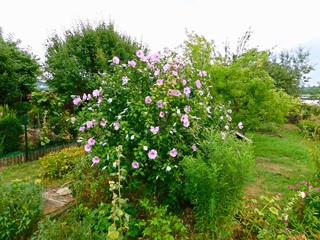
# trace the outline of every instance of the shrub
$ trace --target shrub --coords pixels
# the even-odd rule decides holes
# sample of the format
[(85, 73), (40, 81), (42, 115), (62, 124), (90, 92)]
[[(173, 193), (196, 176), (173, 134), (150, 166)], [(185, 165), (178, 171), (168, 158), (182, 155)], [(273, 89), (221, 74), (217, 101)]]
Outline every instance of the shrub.
[(83, 148), (75, 147), (70, 147), (72, 148), (67, 148), (62, 150), (58, 152), (51, 153), (45, 156), (40, 158), (39, 161), (41, 169), (44, 171), (43, 176), (49, 178), (61, 178), (69, 173), (74, 169), (75, 165), (79, 163), (84, 156), (85, 154)]
[(17, 118), (11, 117), (7, 117), (5, 118), (0, 118), (0, 136), (4, 136), (3, 143), (3, 149), (4, 154), (16, 151), (20, 149), (22, 144), (22, 139), (21, 135), (23, 134), (23, 127), (21, 123)]
[(78, 115), (77, 123), (87, 152), (95, 165), (109, 173), (114, 171), (113, 164), (117, 158), (115, 149), (118, 145), (123, 145), (125, 161), (122, 165), (128, 172), (130, 178), (146, 183), (146, 193), (154, 193), (158, 195), (159, 202), (172, 206), (179, 207), (183, 201), (181, 184), (183, 180), (179, 163), (185, 154), (193, 154), (193, 146), (201, 136), (201, 133), (194, 135), (194, 131), (201, 126), (210, 126), (220, 129), (230, 129), (233, 124), (226, 108), (222, 106), (216, 107), (209, 104), (210, 98), (209, 87), (206, 83), (207, 76), (205, 72), (194, 68), (185, 61), (177, 57), (175, 53), (167, 52), (144, 57), (143, 51), (137, 51), (139, 59), (128, 64), (119, 64), (119, 59), (114, 56), (112, 66), (114, 73), (101, 78), (102, 84), (101, 88), (94, 90), (91, 94), (75, 97), (74, 102), (82, 110)]
[(43, 199), (41, 195), (42, 187), (39, 185), (32, 182), (27, 182), (15, 181), (5, 185), (0, 185), (0, 239), (27, 239), (27, 236), (30, 236), (32, 230), (40, 219), (42, 215), (43, 205)]
[(305, 136), (307, 137), (311, 137), (318, 138), (319, 136), (319, 120), (318, 120), (312, 119), (314, 120), (304, 120), (300, 121), (298, 125), (301, 133)]
[(163, 206), (157, 207), (155, 201), (151, 201), (147, 199), (144, 199), (140, 201), (141, 206), (146, 210), (145, 213), (147, 218), (146, 220), (142, 219), (137, 225), (142, 229), (143, 229), (142, 234), (144, 238), (151, 239), (159, 240), (164, 239), (168, 240), (175, 239), (182, 239), (187, 236), (188, 230), (183, 224), (182, 220), (176, 216), (171, 213), (173, 212), (167, 213), (168, 206)]
[[(243, 194), (243, 190), (252, 169), (254, 161), (253, 153), (249, 143), (239, 140), (233, 134), (226, 134), (225, 139), (221, 139), (220, 133), (213, 130), (207, 130), (204, 140), (200, 142), (199, 150), (196, 158), (191, 156), (186, 156), (181, 163), (185, 178), (185, 184), (184, 186), (186, 195), (195, 206), (197, 223), (196, 224), (197, 229), (202, 233), (209, 232), (222, 236), (224, 231), (232, 231), (230, 227), (234, 222), (234, 216), (239, 209), (239, 204)], [(206, 236), (210, 238), (215, 236)]]
[(55, 135), (57, 135), (57, 141), (61, 142), (62, 141), (69, 141), (75, 138), (77, 134), (77, 132), (71, 121), (68, 116), (64, 115), (63, 116), (59, 116), (51, 118), (47, 123), (49, 125), (48, 128), (52, 130)]
[(257, 129), (258, 132), (270, 134), (277, 134), (278, 132), (277, 128), (275, 124), (271, 122), (264, 122), (266, 123), (262, 123)]
[(20, 119), (29, 112), (32, 108), (32, 104), (31, 104), (27, 102), (17, 102), (15, 103), (10, 107), (17, 112), (18, 119), (19, 117)]

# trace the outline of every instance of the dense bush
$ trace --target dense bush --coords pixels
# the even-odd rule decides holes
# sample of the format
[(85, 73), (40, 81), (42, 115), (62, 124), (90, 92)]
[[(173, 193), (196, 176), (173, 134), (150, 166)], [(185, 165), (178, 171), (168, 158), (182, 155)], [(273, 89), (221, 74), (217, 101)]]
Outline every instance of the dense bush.
[(51, 129), (54, 134), (58, 136), (57, 137), (56, 141), (62, 142), (63, 141), (69, 141), (75, 138), (78, 132), (74, 126), (73, 127), (72, 120), (66, 115), (62, 115), (64, 116), (58, 116), (50, 118), (47, 123), (49, 129)]
[(28, 113), (32, 108), (32, 104), (31, 104), (27, 102), (23, 102), (19, 101), (21, 102), (17, 102), (12, 105), (11, 108), (17, 112), (17, 117), (21, 119), (22, 119), (22, 117)]
[(27, 183), (18, 181), (14, 181), (9, 184), (0, 184), (0, 238), (9, 240), (14, 239), (27, 239), (27, 236), (31, 236), (32, 230), (40, 219), (42, 215), (43, 205), (43, 199), (41, 194), (42, 188), (41, 186), (32, 182)]
[(76, 122), (81, 132), (86, 151), (96, 166), (110, 173), (114, 171), (113, 163), (118, 159), (115, 150), (119, 145), (123, 145), (124, 165), (129, 174), (129, 183), (134, 187), (139, 187), (139, 181), (145, 183), (147, 193), (152, 192), (159, 195), (159, 201), (174, 206), (179, 207), (178, 203), (183, 201), (182, 194), (182, 174), (179, 163), (185, 154), (192, 154), (196, 149), (196, 144), (201, 136), (201, 131), (197, 136), (193, 132), (201, 126), (208, 126), (227, 131), (231, 129), (231, 124), (238, 128), (237, 123), (231, 123), (230, 110), (223, 106), (215, 107), (209, 104), (210, 94), (206, 80), (206, 73), (193, 67), (174, 53), (167, 51), (163, 54), (157, 53), (151, 56), (144, 56), (143, 51), (137, 51), (139, 59), (130, 61), (128, 65), (120, 64), (120, 60), (115, 56), (113, 60), (114, 74), (102, 78), (102, 86), (91, 93), (75, 97), (74, 103), (83, 110), (78, 115)]
[(244, 187), (248, 180), (254, 161), (253, 152), (249, 142), (238, 140), (233, 134), (226, 134), (224, 139), (221, 138), (221, 134), (213, 130), (208, 130), (204, 138), (200, 143), (199, 151), (197, 153), (197, 157), (186, 156), (181, 163), (185, 178), (185, 182), (184, 186), (186, 195), (194, 206), (196, 213), (197, 227), (200, 233), (213, 233), (213, 236), (206, 236), (212, 238), (219, 237), (226, 237), (227, 231), (233, 232), (231, 226), (234, 222), (234, 217), (238, 210), (243, 194)]
[(3, 118), (0, 117), (0, 136), (3, 137), (2, 142), (3, 153), (5, 154), (19, 150), (20, 150), (22, 144), (22, 140), (23, 128), (21, 121), (18, 119), (13, 117), (9, 117)]
[(264, 122), (266, 123), (262, 123), (257, 129), (258, 132), (263, 133), (270, 134), (274, 134), (278, 133), (278, 130), (275, 124), (271, 122)]
[(304, 136), (308, 137), (312, 137), (316, 139), (320, 137), (319, 133), (319, 120), (317, 119), (311, 119), (307, 120), (301, 120), (298, 124), (300, 131)]
[(81, 161), (85, 154), (85, 152), (83, 148), (75, 147), (70, 147), (72, 148), (67, 148), (62, 150), (58, 152), (51, 153), (45, 156), (40, 158), (39, 161), (41, 169), (43, 169), (43, 176), (49, 178), (61, 178), (71, 172), (77, 164)]

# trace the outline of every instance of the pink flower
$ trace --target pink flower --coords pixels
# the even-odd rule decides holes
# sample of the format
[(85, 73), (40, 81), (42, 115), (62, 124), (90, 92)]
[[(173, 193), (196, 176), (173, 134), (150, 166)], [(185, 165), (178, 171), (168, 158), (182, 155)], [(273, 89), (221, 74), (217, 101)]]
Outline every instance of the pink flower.
[(168, 48), (165, 48), (164, 51), (167, 55), (170, 51)]
[(93, 159), (92, 157), (92, 162), (95, 163), (99, 163), (100, 161), (100, 160), (96, 155)]
[(149, 97), (151, 96), (147, 96), (145, 99), (145, 103), (150, 104), (152, 101), (153, 100)]
[(133, 162), (132, 163), (132, 167), (136, 169), (137, 168), (139, 168), (139, 163), (135, 161)]
[(88, 121), (86, 122), (87, 128), (89, 128), (93, 127), (93, 125), (92, 121)]
[(152, 149), (148, 154), (148, 157), (151, 159), (155, 159), (157, 156), (157, 151)]
[(84, 92), (83, 96), (83, 100), (86, 100), (87, 98), (87, 96)]
[(286, 225), (288, 225), (288, 222), (285, 222)]
[(165, 115), (165, 114), (162, 110), (159, 115), (162, 119)]
[(239, 129), (242, 129), (243, 127), (243, 126), (242, 122), (239, 122), (238, 125)]
[(185, 105), (184, 111), (186, 112), (190, 112), (191, 108), (191, 107), (187, 105), (186, 107)]
[(95, 140), (93, 138), (89, 138), (88, 143), (89, 145), (93, 146), (95, 144)]
[(175, 77), (176, 76), (178, 75), (177, 71), (172, 71), (172, 73)]
[(296, 187), (299, 187), (301, 185), (297, 184)]
[(163, 107), (163, 103), (160, 101), (158, 101), (157, 104), (158, 107), (161, 108)]
[(189, 87), (185, 87), (187, 88), (184, 88), (184, 93), (186, 94), (190, 94), (191, 92), (190, 88)]
[(162, 79), (158, 79), (156, 83), (157, 86), (159, 86), (163, 85), (163, 80)]
[(97, 89), (93, 91), (93, 95), (94, 97), (98, 97), (100, 93), (101, 92)]
[(101, 127), (102, 126), (106, 126), (106, 122), (105, 119), (102, 119), (100, 122)]
[(186, 85), (187, 83), (186, 79), (185, 81), (184, 79), (182, 82), (183, 85)]
[(74, 105), (79, 105), (81, 101), (81, 99), (82, 98), (78, 97), (77, 98), (73, 100)]
[(90, 152), (91, 150), (91, 145), (87, 144), (87, 146), (86, 144), (84, 148), (86, 152)]
[(309, 188), (313, 188), (313, 186), (311, 185), (308, 186)]
[(168, 96), (173, 95), (173, 91), (172, 90), (168, 90), (168, 95), (170, 95)]
[(91, 94), (88, 94), (87, 99), (88, 100), (92, 99), (91, 98)]
[(181, 122), (189, 121), (188, 120), (188, 116), (189, 115), (185, 114), (183, 115), (182, 116), (180, 120), (181, 120)]
[(289, 188), (291, 188), (291, 185), (286, 186)]
[(178, 65), (176, 64), (174, 64), (173, 67), (176, 71), (178, 69)]
[(82, 132), (86, 131), (85, 130), (85, 126), (82, 126), (78, 129)]
[(173, 92), (175, 96), (180, 96), (181, 94), (182, 93), (178, 90), (174, 90)]
[(119, 58), (115, 56), (116, 57), (113, 57), (112, 61), (114, 62), (112, 63), (119, 64)]
[(196, 80), (196, 84), (197, 88), (201, 88), (202, 85), (201, 84), (200, 80)]
[(159, 130), (159, 126), (155, 127), (151, 126), (150, 131), (154, 134), (156, 134)]
[(76, 118), (75, 117), (71, 117), (71, 122), (73, 125), (76, 121)]
[(316, 188), (317, 191), (320, 191), (320, 188)]
[(168, 63), (166, 64), (165, 65), (163, 68), (165, 72), (166, 71), (170, 69), (171, 67), (172, 66)]
[(306, 183), (306, 181), (303, 181), (303, 183)]
[(194, 151), (196, 151), (196, 145), (192, 145), (193, 152)]
[(224, 132), (221, 132), (221, 136), (223, 140), (225, 139), (226, 135)]
[(189, 127), (190, 123), (189, 121), (184, 121), (186, 122), (183, 122), (184, 127)]
[(228, 130), (229, 130), (229, 126), (227, 125), (225, 125), (225, 129)]
[(175, 157), (176, 157), (178, 153), (176, 149), (177, 148), (173, 148), (170, 152), (170, 156)]
[(140, 58), (144, 57), (144, 54), (142, 50), (138, 50), (136, 53), (136, 55)]
[(101, 97), (99, 97), (98, 100), (97, 104), (98, 103), (99, 105), (102, 101), (104, 99)]
[(293, 189), (296, 190), (296, 188), (297, 187), (293, 186)]
[(156, 62), (160, 61), (160, 54), (158, 53), (155, 54), (151, 56), (153, 57), (151, 57), (153, 61), (154, 60)]
[(277, 197), (281, 197), (282, 195), (283, 194), (279, 193), (278, 192)]
[(117, 130), (118, 130), (120, 125), (117, 121), (115, 124), (114, 122), (114, 129)]
[(154, 73), (155, 76), (158, 76), (160, 74), (160, 70), (158, 69), (156, 69)]
[(128, 61), (128, 64), (132, 67), (134, 68), (136, 65), (136, 63), (133, 59), (132, 61)]

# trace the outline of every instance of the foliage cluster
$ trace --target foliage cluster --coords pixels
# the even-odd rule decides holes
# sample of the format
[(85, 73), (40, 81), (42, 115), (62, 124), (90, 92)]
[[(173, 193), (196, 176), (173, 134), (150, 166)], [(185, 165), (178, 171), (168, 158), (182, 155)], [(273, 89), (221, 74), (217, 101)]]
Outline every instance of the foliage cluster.
[(0, 239), (25, 239), (32, 234), (32, 230), (40, 219), (42, 215), (43, 203), (43, 199), (41, 194), (42, 188), (38, 183), (29, 182), (14, 181), (8, 184), (0, 184)]
[(34, 91), (37, 78), (40, 74), (40, 68), (35, 57), (26, 51), (21, 49), (18, 47), (19, 43), (18, 41), (16, 42), (11, 39), (5, 40), (3, 37), (1, 30), (0, 31), (0, 105), (5, 103), (10, 104), (17, 100), (26, 99), (28, 94)]
[(8, 117), (4, 115), (0, 117), (0, 154), (5, 154), (16, 151), (20, 149), (22, 144), (23, 124), (18, 118), (9, 116), (10, 117)]
[(228, 237), (232, 236), (232, 226), (235, 222), (235, 215), (239, 209), (243, 194), (243, 190), (248, 180), (254, 161), (253, 152), (250, 143), (238, 139), (233, 135), (228, 134), (223, 140), (214, 130), (208, 130), (201, 142), (200, 149), (197, 153), (196, 158), (191, 156), (186, 156), (181, 163), (184, 172), (185, 180), (185, 188), (186, 196), (194, 206), (197, 221), (196, 226), (200, 233), (207, 234), (206, 238), (211, 238)]
[(76, 147), (70, 147), (72, 148), (67, 148), (62, 150), (58, 152), (51, 153), (39, 159), (40, 167), (43, 171), (43, 176), (47, 178), (61, 178), (69, 174), (74, 169), (75, 165), (79, 164), (79, 161), (83, 160), (85, 153), (86, 152), (82, 149), (84, 148)]

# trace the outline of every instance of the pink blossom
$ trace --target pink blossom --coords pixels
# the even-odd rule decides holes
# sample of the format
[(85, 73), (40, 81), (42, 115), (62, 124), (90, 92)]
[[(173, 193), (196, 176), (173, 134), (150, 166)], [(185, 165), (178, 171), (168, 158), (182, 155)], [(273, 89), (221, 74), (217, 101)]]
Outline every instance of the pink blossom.
[(158, 76), (160, 74), (160, 70), (158, 69), (156, 69), (154, 73), (155, 76)]
[(189, 87), (185, 87), (187, 88), (184, 88), (184, 93), (186, 94), (190, 94), (191, 92), (190, 88)]
[(189, 127), (190, 123), (189, 121), (184, 121), (186, 122), (183, 122), (184, 127)]
[(171, 67), (172, 66), (168, 63), (166, 64), (165, 65), (163, 68), (165, 72), (166, 71), (170, 69)]
[(175, 76), (179, 75), (178, 74), (178, 72), (176, 71), (172, 71), (172, 74)]
[(98, 124), (95, 119), (93, 119), (91, 120), (92, 124), (97, 125), (98, 125)]
[(160, 101), (158, 101), (157, 104), (158, 107), (161, 108), (163, 107), (163, 103)]
[(148, 157), (151, 159), (155, 159), (157, 156), (157, 151), (152, 149), (148, 154)]
[(101, 97), (99, 97), (98, 100), (97, 104), (98, 103), (99, 105), (102, 101), (104, 99)]
[(120, 125), (117, 121), (115, 124), (114, 122), (114, 129), (117, 130), (118, 130)]
[(89, 138), (88, 140), (88, 144), (92, 146), (95, 144), (95, 140), (93, 138)]
[(291, 185), (286, 186), (289, 188), (291, 188)]
[(154, 127), (152, 126), (151, 125), (150, 130), (153, 134), (156, 134), (159, 130), (159, 126)]
[(83, 96), (83, 100), (86, 100), (87, 98), (87, 96), (84, 92)]
[(299, 187), (301, 185), (297, 184), (296, 187)]
[(136, 53), (136, 55), (140, 58), (144, 57), (144, 54), (142, 50), (138, 50)]
[(147, 96), (145, 99), (145, 103), (150, 104), (152, 101), (153, 100), (149, 97), (151, 96)]
[(139, 163), (135, 161), (133, 162), (132, 163), (132, 167), (136, 169), (137, 168), (139, 168)]
[(181, 122), (189, 121), (188, 120), (188, 116), (189, 115), (185, 114), (181, 117), (181, 120), (180, 118)]
[(161, 54), (157, 53), (152, 56), (152, 60), (156, 61), (156, 62), (160, 61), (160, 55)]
[(313, 188), (313, 186), (311, 185), (308, 186), (309, 188)]
[(73, 125), (76, 121), (76, 118), (75, 117), (71, 117), (71, 122)]
[(162, 79), (158, 79), (156, 83), (157, 86), (159, 86), (163, 85), (163, 80)]
[(115, 56), (116, 57), (113, 57), (112, 61), (114, 62), (112, 63), (119, 64), (119, 58)]
[(97, 89), (93, 91), (93, 95), (94, 97), (98, 97), (100, 93), (101, 92)]
[(316, 188), (317, 191), (320, 191), (320, 188)]
[(184, 79), (182, 82), (183, 85), (186, 85), (187, 83), (186, 79), (185, 81)]
[(93, 125), (92, 121), (88, 121), (86, 122), (87, 128), (89, 128), (93, 127)]
[(87, 146), (86, 144), (84, 148), (86, 152), (90, 152), (91, 150), (91, 145), (87, 144)]
[(92, 99), (91, 98), (91, 94), (88, 94), (87, 99), (88, 100)]
[(178, 153), (176, 149), (177, 148), (173, 148), (170, 152), (170, 156), (175, 157), (176, 157)]
[(100, 121), (100, 125), (102, 126), (106, 126), (106, 122), (104, 118)]
[(92, 162), (95, 163), (99, 163), (100, 161), (100, 160), (96, 155), (93, 159), (92, 157)]
[(200, 80), (196, 80), (196, 84), (197, 88), (201, 88), (202, 85), (201, 84)]
[(225, 139), (226, 135), (224, 132), (221, 132), (221, 136), (223, 140)]
[(178, 90), (174, 90), (173, 92), (175, 96), (180, 96), (181, 94), (182, 93)]
[(176, 64), (174, 64), (173, 67), (176, 71), (178, 69), (178, 65)]
[(168, 95), (170, 95), (168, 96), (173, 95), (173, 91), (172, 90), (168, 90)]
[(85, 126), (80, 126), (79, 131), (84, 132), (85, 130)]
[(165, 114), (162, 110), (159, 115), (162, 119), (165, 115)]
[(175, 62), (179, 63), (179, 61), (178, 57), (175, 57), (174, 60)]
[(81, 98), (79, 97), (75, 98), (73, 101), (74, 105), (79, 105), (81, 101)]
[(242, 129), (243, 127), (243, 126), (242, 122), (239, 122), (238, 125), (239, 129)]
[(282, 195), (283, 194), (279, 193), (278, 192), (277, 197), (281, 197)]
[(293, 189), (296, 190), (296, 188), (297, 187), (293, 186)]
[(202, 74), (203, 76), (207, 76), (207, 72), (205, 71), (203, 71)]
[(194, 151), (196, 151), (196, 145), (192, 145), (193, 152)]
[(229, 126), (227, 125), (225, 125), (225, 129), (228, 130), (229, 130)]
[(128, 64), (132, 67), (134, 68), (136, 65), (136, 63), (133, 59), (132, 61), (128, 61)]
[(165, 48), (164, 51), (167, 55), (170, 51), (168, 48)]
[(190, 112), (191, 108), (191, 107), (187, 105), (186, 107), (185, 105), (184, 111), (186, 112)]

